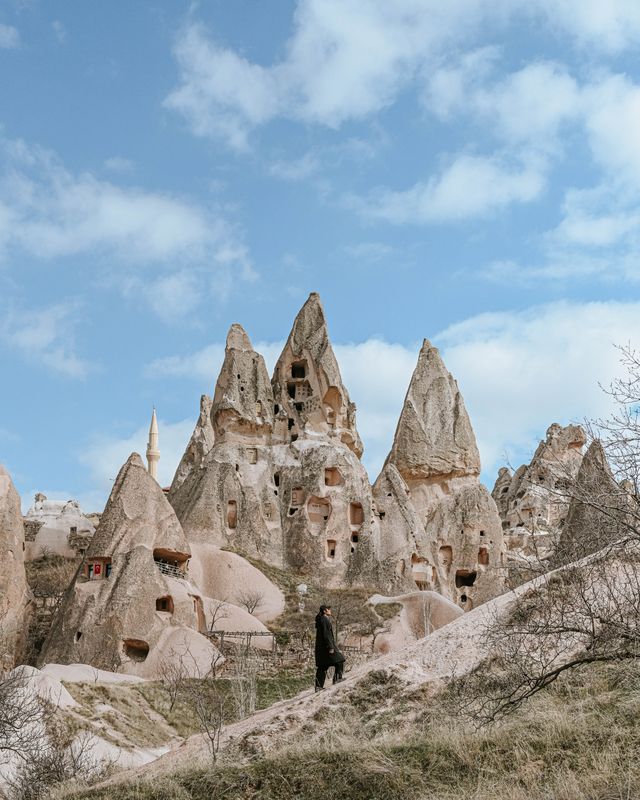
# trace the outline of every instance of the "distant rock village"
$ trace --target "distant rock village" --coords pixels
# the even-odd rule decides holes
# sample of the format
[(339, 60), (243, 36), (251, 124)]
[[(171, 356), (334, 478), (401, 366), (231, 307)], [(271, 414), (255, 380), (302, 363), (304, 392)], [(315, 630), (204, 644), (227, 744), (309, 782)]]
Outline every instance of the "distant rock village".
[[(203, 674), (218, 654), (210, 633), (221, 600), (228, 610), (216, 627), (264, 634), (286, 606), (283, 592), (259, 566), (263, 564), (326, 587), (364, 587), (376, 593), (376, 603), (394, 601), (402, 609), (375, 644), (377, 653), (401, 647), (502, 593), (520, 576), (529, 576), (535, 561), (557, 566), (575, 559), (577, 537), (588, 523), (584, 504), (575, 509), (564, 489), (573, 481), (614, 481), (597, 442), (582, 456), (587, 437), (579, 426), (551, 426), (530, 463), (512, 472), (502, 468), (491, 495), (479, 481), (480, 461), (472, 426), (457, 385), (434, 346), (424, 340), (385, 465), (372, 486), (360, 459), (363, 449), (356, 425), (356, 410), (341, 379), (319, 296), (312, 293), (300, 311), (270, 380), (264, 360), (239, 324), (228, 332), (225, 356), (212, 399), (203, 395), (195, 428), (169, 490), (163, 490), (154, 478), (159, 452), (155, 412), (152, 420), (146, 466), (135, 452), (122, 467), (102, 515), (85, 516), (76, 502), (56, 503), (39, 494), (25, 518), (9, 474), (0, 467), (0, 657), (5, 668), (24, 662), (28, 626), (37, 603), (26, 581), (25, 563), (49, 554), (77, 560), (77, 569), (49, 621), (37, 663), (86, 664), (102, 669), (155, 678), (171, 654), (188, 653), (193, 676)], [(247, 589), (259, 594), (260, 603), (252, 608), (237, 601)], [(429, 608), (429, 627), (424, 620), (424, 607)]]

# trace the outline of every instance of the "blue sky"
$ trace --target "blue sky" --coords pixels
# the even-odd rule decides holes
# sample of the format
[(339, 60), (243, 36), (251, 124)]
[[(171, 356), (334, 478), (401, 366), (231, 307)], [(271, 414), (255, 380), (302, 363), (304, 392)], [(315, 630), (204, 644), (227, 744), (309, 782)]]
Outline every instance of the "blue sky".
[(160, 479), (168, 483), (197, 417), (200, 392), (213, 392), (227, 328), (238, 320), (271, 365), (309, 291), (320, 291), (346, 384), (358, 407), (366, 461), (372, 479), (385, 457), (422, 337), (435, 340), (462, 388), (477, 433), (489, 485), (506, 456), (515, 464), (528, 457), (549, 424), (608, 413), (609, 401), (597, 386), (617, 374), (615, 343), (640, 342), (638, 234), (640, 215), (640, 75), (635, 57), (640, 39), (640, 4), (635, 0), (449, 0), (273, 0), (45, 3), (41, 0), (0, 0), (0, 452), (27, 504), (36, 489), (98, 510), (129, 451), (143, 447), (152, 403), (158, 407), (161, 429)]

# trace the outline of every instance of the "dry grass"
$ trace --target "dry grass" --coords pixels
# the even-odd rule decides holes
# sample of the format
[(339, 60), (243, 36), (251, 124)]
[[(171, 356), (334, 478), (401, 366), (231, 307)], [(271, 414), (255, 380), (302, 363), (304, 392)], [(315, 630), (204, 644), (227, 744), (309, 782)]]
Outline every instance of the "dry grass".
[(168, 797), (189, 800), (223, 797), (229, 800), (310, 800), (336, 791), (347, 792), (351, 800), (456, 800), (462, 796), (475, 800), (633, 800), (640, 797), (640, 666), (621, 664), (583, 670), (560, 681), (553, 689), (535, 698), (518, 715), (487, 729), (474, 730), (468, 722), (450, 715), (436, 698), (427, 704), (423, 697), (403, 698), (399, 685), (383, 673), (373, 673), (371, 681), (341, 706), (330, 708), (310, 720), (299, 745), (278, 750), (277, 743), (269, 756), (251, 758), (244, 764), (223, 762), (217, 769), (193, 769), (153, 783), (126, 783), (85, 794), (79, 792), (68, 797), (98, 800), (161, 800)]

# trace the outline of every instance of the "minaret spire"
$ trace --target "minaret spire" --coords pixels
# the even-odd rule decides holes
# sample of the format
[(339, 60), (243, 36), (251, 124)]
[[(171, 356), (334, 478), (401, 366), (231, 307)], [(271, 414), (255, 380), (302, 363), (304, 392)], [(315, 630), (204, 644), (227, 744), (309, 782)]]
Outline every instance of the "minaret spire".
[(157, 418), (155, 406), (154, 405), (150, 425), (148, 443), (146, 451), (146, 455), (148, 464), (148, 470), (151, 476), (157, 480), (157, 464), (160, 459), (160, 453), (158, 445), (159, 439)]

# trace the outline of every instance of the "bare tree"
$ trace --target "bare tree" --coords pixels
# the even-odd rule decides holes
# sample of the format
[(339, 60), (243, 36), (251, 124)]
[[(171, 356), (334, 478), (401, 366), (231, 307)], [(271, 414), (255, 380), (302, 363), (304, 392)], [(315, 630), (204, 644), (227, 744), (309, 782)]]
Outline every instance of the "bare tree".
[(212, 600), (209, 606), (211, 610), (211, 616), (209, 626), (209, 633), (213, 632), (217, 629), (217, 624), (220, 620), (228, 618), (230, 614), (229, 606), (226, 600)]
[(246, 589), (237, 594), (237, 603), (246, 609), (248, 613), (253, 615), (262, 605), (264, 598), (264, 592), (257, 589)]
[(206, 738), (211, 759), (215, 764), (219, 749), (222, 729), (230, 713), (230, 698), (228, 686), (213, 677), (208, 677), (201, 680), (188, 682), (185, 686), (185, 694), (201, 730)]
[(457, 703), (483, 723), (514, 709), (567, 671), (596, 662), (607, 662), (637, 659), (640, 653), (640, 474), (640, 354), (628, 347), (620, 349), (627, 374), (606, 389), (616, 403), (611, 417), (588, 425), (592, 440), (577, 477), (557, 488), (570, 498), (569, 510), (553, 555), (540, 567), (559, 567), (517, 590), (512, 596), (509, 613), (498, 613), (488, 624), (485, 641), (490, 655), (472, 674), (452, 683), (451, 691)]
[(451, 690), (459, 706), (482, 722), (488, 722), (517, 708), (527, 699), (556, 680), (564, 672), (587, 664), (635, 659), (640, 655), (640, 548), (636, 543), (608, 546), (596, 555), (541, 577), (517, 597), (508, 615), (500, 615), (491, 620), (486, 633), (486, 642), (490, 656), (469, 676), (454, 682)]
[(26, 762), (33, 758), (42, 747), (42, 737), (45, 731), (45, 723), (49, 714), (49, 709), (45, 702), (30, 688), (28, 674), (24, 668), (18, 667), (11, 671), (0, 675), (0, 753), (11, 754)]

